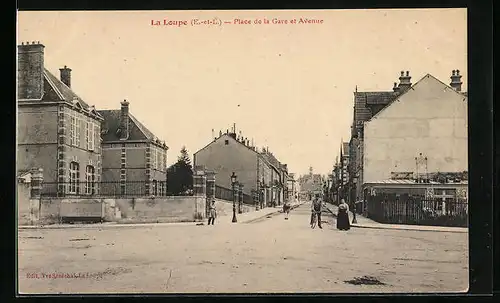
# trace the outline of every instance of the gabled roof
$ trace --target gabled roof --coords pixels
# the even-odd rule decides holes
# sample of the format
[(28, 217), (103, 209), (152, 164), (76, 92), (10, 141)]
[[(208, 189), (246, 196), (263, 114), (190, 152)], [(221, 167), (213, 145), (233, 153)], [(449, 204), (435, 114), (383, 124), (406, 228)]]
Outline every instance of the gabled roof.
[(386, 106), (388, 104), (398, 96), (398, 94), (392, 91), (382, 91), (380, 92), (355, 92), (354, 95), (355, 99), (354, 110), (354, 124), (357, 125), (359, 121), (363, 122), (368, 120), (380, 111), (382, 107)]
[(43, 101), (65, 101), (70, 103), (86, 111), (92, 112), (99, 116), (99, 114), (92, 105), (91, 107), (70, 88), (46, 69), (44, 67), (43, 77), (44, 75), (44, 90), (45, 92), (42, 98)]
[(429, 78), (433, 79), (441, 84), (445, 87), (459, 95), (467, 99), (467, 92), (463, 92), (457, 91), (453, 88), (447, 84), (446, 84), (440, 80), (430, 74), (427, 74), (424, 76), (409, 88), (409, 89), (393, 98), (388, 104), (374, 115), (368, 120), (366, 121), (369, 121), (376, 117), (393, 103), (401, 98), (401, 96), (402, 96), (406, 95), (409, 91), (414, 90), (424, 79)]
[(259, 153), (258, 151), (253, 149), (250, 147), (239, 141), (229, 134), (225, 133), (223, 134), (214, 140), (213, 140), (202, 148), (195, 152), (194, 155), (207, 148), (215, 142), (223, 138), (230, 139), (235, 142), (238, 143), (252, 151), (256, 154), (260, 154)]
[(99, 110), (98, 112), (103, 116), (104, 120), (102, 124), (102, 133), (103, 143), (107, 142), (118, 141), (152, 141), (156, 139), (156, 136), (133, 116), (133, 115), (129, 113), (129, 136), (127, 140), (120, 140), (120, 136), (119, 131), (120, 122), (121, 110)]

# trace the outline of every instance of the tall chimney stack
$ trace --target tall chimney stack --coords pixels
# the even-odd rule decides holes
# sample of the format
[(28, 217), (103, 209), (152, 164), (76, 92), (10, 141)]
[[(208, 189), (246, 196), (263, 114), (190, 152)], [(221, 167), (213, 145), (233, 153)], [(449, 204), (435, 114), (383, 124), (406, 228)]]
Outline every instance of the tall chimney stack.
[(65, 68), (60, 68), (60, 79), (66, 86), (71, 87), (71, 69), (66, 66), (63, 67)]
[(462, 91), (461, 90), (461, 84), (462, 86), (460, 71), (458, 70), (453, 70), (452, 73), (451, 78), (450, 76), (451, 80), (450, 86), (456, 90), (458, 92)]
[(44, 91), (43, 85), (44, 59), (44, 46), (38, 42), (36, 44), (33, 40), (32, 44), (27, 42), (17, 46), (18, 50), (18, 99), (41, 99)]
[(124, 140), (128, 139), (129, 135), (129, 103), (127, 100), (123, 100), (121, 103), (120, 125), (120, 140)]
[(411, 80), (411, 76), (409, 75), (409, 71), (406, 71), (406, 76), (404, 71), (401, 71), (401, 75), (399, 78), (400, 81), (399, 86), (399, 91), (402, 92), (403, 92), (410, 88), (412, 84), (410, 80)]

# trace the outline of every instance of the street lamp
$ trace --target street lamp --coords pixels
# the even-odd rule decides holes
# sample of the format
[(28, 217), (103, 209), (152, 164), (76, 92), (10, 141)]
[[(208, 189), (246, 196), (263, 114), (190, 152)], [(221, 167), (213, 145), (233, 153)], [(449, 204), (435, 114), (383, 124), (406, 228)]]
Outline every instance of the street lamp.
[(238, 213), (241, 214), (242, 212), (243, 193), (243, 184), (238, 182), (239, 189), (238, 192)]
[(235, 173), (236, 172), (232, 172), (231, 179), (232, 190), (233, 196), (233, 214), (232, 223), (236, 223), (237, 222), (236, 213), (235, 199), (236, 199), (235, 187), (237, 182), (237, 177)]

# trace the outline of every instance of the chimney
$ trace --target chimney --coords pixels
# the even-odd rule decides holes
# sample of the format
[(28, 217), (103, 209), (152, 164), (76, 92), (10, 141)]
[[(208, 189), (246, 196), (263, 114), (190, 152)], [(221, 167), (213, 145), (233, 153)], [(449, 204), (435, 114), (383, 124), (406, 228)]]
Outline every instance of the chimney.
[(129, 135), (129, 103), (127, 100), (123, 100), (121, 103), (120, 125), (120, 140), (124, 140), (128, 139)]
[(461, 90), (461, 84), (462, 86), (460, 71), (458, 70), (453, 70), (452, 73), (450, 86), (460, 93)]
[(66, 86), (71, 87), (71, 69), (66, 66), (63, 67), (65, 68), (60, 68), (60, 79)]
[(38, 42), (36, 43), (33, 41), (30, 45), (29, 41), (18, 46), (18, 99), (41, 99), (44, 92), (43, 86), (44, 58), (44, 46)]
[(395, 93), (398, 93), (400, 89), (399, 88), (396, 81), (395, 83), (394, 81), (394, 85), (393, 90)]
[(412, 84), (410, 80), (411, 80), (411, 76), (409, 75), (409, 71), (406, 71), (406, 77), (404, 71), (401, 71), (401, 75), (399, 78), (400, 82), (399, 84), (399, 88), (400, 92), (403, 92), (411, 87)]

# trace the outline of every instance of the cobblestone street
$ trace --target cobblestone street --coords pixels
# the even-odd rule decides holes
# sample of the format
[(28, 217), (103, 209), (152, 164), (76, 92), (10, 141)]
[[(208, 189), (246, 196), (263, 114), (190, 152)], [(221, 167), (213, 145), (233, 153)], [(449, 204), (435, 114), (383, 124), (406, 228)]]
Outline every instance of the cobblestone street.
[[(272, 215), (246, 223), (216, 222), (215, 226), (175, 225), (142, 226), (121, 228), (88, 228), (19, 230), (18, 238), (19, 293), (149, 293), (186, 292), (190, 293), (297, 292), (447, 292), (466, 291), (468, 287), (468, 234), (442, 232), (357, 228), (342, 232), (335, 229), (335, 219), (327, 212), (323, 213), (324, 229), (311, 229), (309, 225), (310, 204), (306, 203), (291, 211), (289, 220), (284, 220), (283, 214)], [(81, 273), (85, 276), (52, 278), (42, 277), (53, 273), (72, 275)], [(366, 276), (374, 278), (362, 284), (345, 282)], [(219, 219), (226, 221), (231, 220), (230, 215)]]

